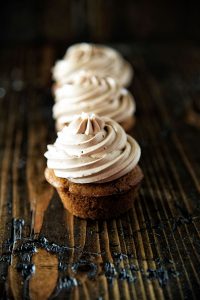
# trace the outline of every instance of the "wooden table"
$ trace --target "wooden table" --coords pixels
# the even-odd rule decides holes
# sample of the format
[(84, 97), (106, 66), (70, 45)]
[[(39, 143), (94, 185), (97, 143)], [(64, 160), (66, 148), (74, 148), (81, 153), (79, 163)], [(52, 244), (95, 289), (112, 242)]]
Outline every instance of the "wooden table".
[(200, 166), (200, 103), (198, 102), (200, 94), (200, 48), (190, 44), (155, 44), (128, 46), (121, 48), (127, 55), (135, 67), (135, 77), (131, 88), (137, 103), (137, 123), (132, 133), (139, 142), (142, 148), (141, 164), (145, 177), (143, 184), (133, 208), (119, 219), (99, 222), (82, 220), (74, 217), (64, 210), (57, 193), (45, 180), (44, 173), (46, 162), (43, 156), (47, 144), (55, 140), (54, 122), (51, 116), (52, 101), (50, 89), (50, 69), (56, 57), (64, 53), (64, 48), (56, 49), (50, 46), (36, 47), (9, 47), (0, 50), (0, 100), (1, 104), (0, 117), (0, 238), (1, 242), (0, 273), (0, 287), (1, 299), (141, 299), (198, 299), (200, 291), (200, 241), (199, 237), (200, 221)]

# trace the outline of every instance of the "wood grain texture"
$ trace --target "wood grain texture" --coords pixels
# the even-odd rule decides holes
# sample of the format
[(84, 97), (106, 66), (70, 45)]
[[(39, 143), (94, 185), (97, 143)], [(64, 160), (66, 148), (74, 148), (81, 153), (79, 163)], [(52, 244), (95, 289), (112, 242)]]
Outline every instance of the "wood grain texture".
[(199, 89), (200, 56), (198, 47), (184, 44), (176, 45), (140, 45), (121, 47), (129, 53), (129, 58), (135, 67), (135, 77), (131, 88), (137, 103), (137, 121), (132, 133), (140, 143), (142, 150), (141, 166), (144, 172), (145, 179), (132, 209), (118, 219), (106, 221), (86, 221), (72, 216), (64, 209), (57, 193), (45, 180), (44, 173), (46, 162), (43, 156), (47, 144), (55, 139), (54, 123), (51, 116), (51, 109), (53, 102), (50, 91), (50, 69), (56, 57), (63, 52), (64, 48), (56, 49), (49, 46), (41, 47), (4, 49), (0, 49), (0, 102), (1, 106), (0, 115), (1, 120), (0, 133), (0, 236), (1, 243), (0, 254), (0, 291), (1, 299), (164, 299), (197, 299), (200, 291), (200, 194), (200, 150), (200, 118)]

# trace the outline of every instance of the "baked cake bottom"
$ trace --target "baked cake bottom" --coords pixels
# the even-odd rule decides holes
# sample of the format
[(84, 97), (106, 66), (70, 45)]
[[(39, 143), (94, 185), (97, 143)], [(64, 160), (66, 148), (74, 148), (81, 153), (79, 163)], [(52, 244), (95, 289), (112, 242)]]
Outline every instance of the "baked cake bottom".
[(134, 201), (136, 193), (143, 178), (143, 174), (138, 164), (132, 171), (125, 175), (120, 178), (110, 182), (104, 183), (99, 183), (81, 184), (70, 182), (69, 180), (57, 177), (53, 170), (46, 168), (45, 173), (46, 180), (57, 189), (63, 204), (66, 209), (75, 216), (80, 217), (86, 219), (107, 219), (116, 217), (125, 212), (133, 206)]

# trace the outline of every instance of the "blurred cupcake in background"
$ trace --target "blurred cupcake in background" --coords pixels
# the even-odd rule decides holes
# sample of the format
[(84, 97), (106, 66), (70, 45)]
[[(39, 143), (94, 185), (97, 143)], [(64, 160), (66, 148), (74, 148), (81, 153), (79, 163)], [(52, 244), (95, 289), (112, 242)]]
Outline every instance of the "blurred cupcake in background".
[(117, 80), (120, 85), (127, 87), (130, 83), (132, 79), (133, 75), (133, 69), (129, 63), (125, 60), (119, 52), (109, 47), (103, 45), (83, 43), (79, 43), (69, 47), (63, 59), (56, 62), (54, 67), (52, 71), (53, 75), (53, 79), (55, 82), (54, 89), (58, 86), (56, 85), (62, 84), (69, 80), (72, 75), (81, 69), (94, 71), (93, 72), (97, 75), (101, 77), (105, 77), (109, 76)]
[(121, 87), (116, 80), (110, 77), (100, 77), (88, 71), (82, 71), (77, 72), (72, 76), (63, 84), (57, 87), (55, 91), (55, 103), (53, 107), (53, 116), (56, 121), (56, 129), (61, 130), (64, 126), (69, 124), (73, 119), (74, 115), (82, 113), (83, 111), (92, 112), (100, 116), (105, 116), (111, 118), (120, 124), (126, 131), (130, 131), (134, 124), (135, 120), (134, 116), (135, 108), (135, 102), (131, 93), (126, 89)]

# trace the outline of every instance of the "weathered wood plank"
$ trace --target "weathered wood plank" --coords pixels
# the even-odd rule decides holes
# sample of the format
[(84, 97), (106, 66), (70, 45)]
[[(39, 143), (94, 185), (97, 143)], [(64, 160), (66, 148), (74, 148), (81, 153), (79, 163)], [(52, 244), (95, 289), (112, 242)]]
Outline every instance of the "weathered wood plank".
[(145, 177), (142, 187), (133, 208), (123, 216), (115, 220), (94, 222), (82, 220), (74, 217), (64, 209), (57, 193), (44, 179), (45, 160), (43, 156), (47, 144), (55, 139), (54, 123), (51, 117), (52, 99), (50, 95), (50, 69), (58, 53), (54, 48), (46, 46), (42, 48), (21, 48), (14, 51), (1, 51), (2, 69), (0, 73), (0, 83), (7, 86), (7, 95), (1, 99), (0, 156), (1, 189), (0, 208), (0, 238), (2, 242), (0, 266), (0, 285), (2, 298), (59, 299), (128, 299), (197, 299), (200, 289), (199, 269), (200, 265), (200, 241), (199, 237), (200, 221), (199, 207), (200, 173), (198, 165), (200, 160), (198, 148), (199, 127), (188, 119), (188, 107), (193, 109), (198, 117), (199, 112), (194, 106), (193, 94), (197, 97), (196, 75), (199, 71), (200, 63), (199, 49), (195, 47), (174, 45), (163, 47), (158, 45), (145, 48), (135, 46), (129, 49), (136, 71), (136, 75), (131, 88), (137, 102), (137, 123), (132, 133), (142, 146), (142, 159), (141, 163)]

